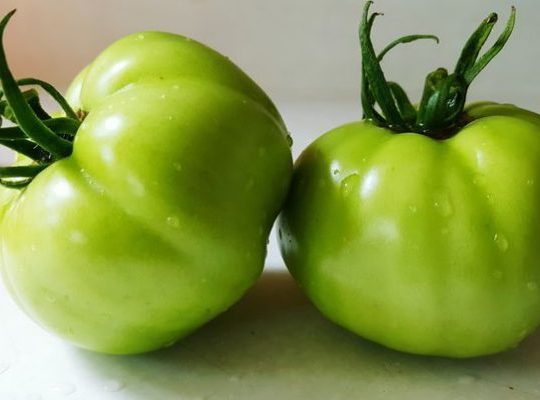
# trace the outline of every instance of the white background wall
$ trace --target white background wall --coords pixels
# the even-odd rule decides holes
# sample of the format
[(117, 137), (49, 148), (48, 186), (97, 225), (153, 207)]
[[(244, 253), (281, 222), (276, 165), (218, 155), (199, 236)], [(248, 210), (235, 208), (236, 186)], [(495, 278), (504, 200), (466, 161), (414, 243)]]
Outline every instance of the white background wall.
[[(19, 11), (8, 30), (6, 43), (12, 67), (18, 76), (37, 76), (64, 87), (73, 75), (111, 41), (131, 32), (150, 29), (177, 32), (204, 42), (229, 56), (260, 83), (278, 103), (288, 101), (356, 101), (358, 96), (359, 60), (357, 26), (363, 2), (358, 0), (42, 0), (0, 0), (0, 13), (16, 7)], [(481, 75), (473, 89), (472, 98), (517, 102), (532, 108), (540, 109), (540, 77), (538, 73), (540, 60), (540, 2), (536, 0), (464, 0), (442, 1), (418, 0), (377, 0), (373, 8), (387, 14), (378, 21), (375, 29), (376, 43), (380, 46), (399, 35), (419, 32), (437, 33), (443, 41), (438, 47), (429, 42), (410, 45), (394, 52), (385, 65), (388, 75), (404, 83), (414, 97), (419, 95), (425, 74), (438, 66), (453, 66), (465, 38), (490, 11), (498, 11), (501, 17), (500, 25), (494, 30), (498, 33), (506, 21), (511, 3), (518, 7), (518, 23), (513, 37), (505, 50), (485, 74)]]
[[(145, 30), (164, 30), (183, 34), (203, 42), (229, 56), (261, 85), (276, 102), (294, 139), (293, 153), (295, 157), (316, 137), (325, 131), (361, 116), (359, 98), (360, 62), (357, 31), (363, 0), (46, 0), (0, 0), (0, 13), (17, 8), (18, 12), (8, 28), (5, 41), (11, 65), (17, 77), (33, 76), (41, 78), (64, 88), (76, 73), (110, 43), (128, 33)], [(426, 73), (440, 66), (453, 67), (465, 40), (485, 16), (494, 10), (500, 14), (501, 20), (494, 33), (498, 34), (504, 26), (512, 3), (518, 7), (518, 22), (513, 36), (505, 49), (475, 82), (470, 95), (470, 100), (485, 99), (513, 103), (540, 112), (540, 1), (536, 0), (452, 0), (448, 1), (412, 0), (377, 0), (373, 9), (386, 12), (378, 21), (374, 31), (375, 43), (379, 48), (398, 36), (414, 33), (436, 33), (442, 41), (439, 47), (428, 41), (397, 48), (384, 64), (388, 77), (402, 83), (410, 92), (412, 99), (419, 99)], [(281, 265), (281, 260), (275, 239), (272, 234), (267, 262), (271, 266)], [(0, 148), (0, 162), (5, 163), (9, 160), (7, 153)]]

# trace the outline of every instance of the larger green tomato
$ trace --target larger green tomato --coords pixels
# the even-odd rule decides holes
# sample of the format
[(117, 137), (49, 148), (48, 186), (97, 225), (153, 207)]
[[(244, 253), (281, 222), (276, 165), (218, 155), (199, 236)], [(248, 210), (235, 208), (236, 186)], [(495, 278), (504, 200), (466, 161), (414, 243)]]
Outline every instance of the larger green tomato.
[[(439, 69), (428, 77), (423, 100), (418, 108), (413, 107), (397, 84), (385, 81), (369, 39), (369, 30), (374, 19), (366, 14), (361, 32), (364, 70), (363, 102), (367, 120), (342, 126), (320, 137), (304, 151), (296, 163), (291, 190), (280, 220), (280, 242), (286, 264), (302, 288), (320, 310), (333, 321), (364, 337), (398, 350), (414, 353), (455, 357), (467, 357), (495, 353), (515, 346), (540, 323), (540, 167), (540, 115), (511, 106), (485, 103), (463, 109), (466, 89), (471, 79), (485, 64), (482, 57), (475, 63), (478, 52), (464, 52), (453, 75)], [(506, 29), (493, 48), (498, 51), (508, 37), (513, 25), (513, 15)], [(475, 33), (467, 46), (477, 46), (476, 40), (484, 41), (488, 36)], [(490, 17), (478, 29), (489, 31), (496, 18)], [(375, 100), (380, 106), (381, 114), (374, 108)]]
[(109, 47), (76, 78), (68, 93), (68, 100), (85, 118), (75, 135), (72, 154), (49, 165), (22, 191), (3, 189), (4, 209), (1, 228), (2, 270), (5, 282), (17, 303), (40, 325), (79, 346), (102, 352), (123, 354), (148, 351), (170, 345), (231, 306), (257, 279), (263, 266), (269, 232), (286, 194), (292, 170), (292, 161), (285, 127), (273, 104), (257, 85), (225, 57), (190, 39), (168, 33), (146, 32), (125, 37)]

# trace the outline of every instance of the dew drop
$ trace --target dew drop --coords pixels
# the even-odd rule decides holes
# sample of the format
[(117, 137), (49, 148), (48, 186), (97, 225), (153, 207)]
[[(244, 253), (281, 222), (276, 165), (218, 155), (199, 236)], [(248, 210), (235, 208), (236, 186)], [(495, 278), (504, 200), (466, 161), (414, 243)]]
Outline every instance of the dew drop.
[(446, 195), (442, 195), (437, 198), (434, 203), (434, 206), (443, 217), (448, 217), (452, 215), (454, 210), (452, 204), (450, 200)]
[(492, 194), (487, 194), (486, 197), (487, 201), (491, 204), (495, 203), (494, 202), (494, 198)]
[(76, 386), (70, 383), (56, 383), (52, 385), (51, 386), (51, 390), (56, 393), (64, 395), (70, 395), (76, 392)]
[(363, 163), (366, 163), (367, 159), (365, 157), (361, 159), (362, 164)]
[(173, 116), (171, 115), (170, 115), (166, 118), (170, 121), (174, 120), (173, 119)]
[(418, 210), (416, 206), (415, 205), (411, 205), (408, 207), (409, 211), (413, 214), (416, 214)]
[(166, 99), (166, 94), (161, 94), (160, 97), (160, 99)]
[(53, 294), (49, 293), (45, 296), (46, 301), (50, 303), (54, 303), (58, 300), (57, 299)]
[(532, 282), (532, 281), (527, 283), (527, 289), (531, 291), (537, 291), (538, 289), (538, 284), (536, 282)]
[(173, 84), (173, 89), (177, 90), (181, 87), (177, 84), (175, 84), (174, 86)]
[(138, 40), (143, 40), (145, 39), (145, 35), (143, 34), (138, 34), (137, 37)]
[(176, 171), (180, 171), (182, 170), (182, 166), (181, 163), (176, 162), (172, 164), (174, 165), (173, 166)]
[(358, 187), (360, 178), (358, 174), (356, 173), (352, 173), (354, 174), (349, 175), (342, 180), (341, 183), (340, 190), (341, 188), (341, 193), (345, 196), (347, 196), (354, 192)]
[(125, 386), (124, 382), (117, 380), (107, 380), (103, 385), (103, 390), (107, 392), (118, 392), (124, 389), (126, 387)]
[(168, 216), (166, 220), (167, 225), (173, 228), (175, 228), (179, 227), (180, 222), (178, 217), (173, 215), (169, 216)]
[(532, 179), (528, 179), (526, 182), (527, 186), (533, 186), (534, 184), (534, 180)]
[(499, 233), (496, 233), (493, 238), (493, 239), (500, 250), (500, 251), (505, 252), (508, 250), (509, 245), (508, 241), (505, 236)]
[(334, 169), (332, 172), (334, 176), (337, 176), (340, 172), (340, 170), (338, 169)]

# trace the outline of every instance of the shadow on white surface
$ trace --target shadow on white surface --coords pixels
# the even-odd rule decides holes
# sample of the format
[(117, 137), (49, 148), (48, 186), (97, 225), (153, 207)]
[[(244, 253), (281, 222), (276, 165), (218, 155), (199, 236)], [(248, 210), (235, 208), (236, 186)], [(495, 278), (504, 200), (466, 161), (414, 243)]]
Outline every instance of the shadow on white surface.
[(266, 272), (258, 283), (241, 302), (191, 336), (169, 349), (142, 356), (121, 357), (100, 355), (80, 350), (73, 350), (72, 361), (81, 365), (75, 365), (76, 370), (84, 370), (95, 382), (115, 378), (110, 385), (116, 392), (100, 398), (144, 400), (151, 399), (189, 399), (193, 400), (228, 399), (378, 399), (468, 399), (472, 395), (477, 399), (523, 399), (540, 398), (540, 331), (528, 339), (518, 348), (500, 355), (470, 360), (454, 360), (407, 355), (392, 351), (361, 339), (328, 322), (310, 305), (286, 271), (272, 270)]

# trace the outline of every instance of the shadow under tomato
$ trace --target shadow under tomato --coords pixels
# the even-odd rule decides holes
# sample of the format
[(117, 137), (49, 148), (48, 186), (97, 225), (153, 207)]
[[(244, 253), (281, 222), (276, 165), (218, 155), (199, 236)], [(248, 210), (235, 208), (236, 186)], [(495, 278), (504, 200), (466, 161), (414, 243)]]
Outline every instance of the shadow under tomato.
[(267, 271), (240, 302), (219, 317), (171, 348), (140, 356), (108, 356), (77, 350), (77, 360), (86, 364), (87, 370), (106, 379), (115, 379), (125, 384), (121, 398), (137, 400), (158, 399), (208, 400), (213, 399), (319, 399), (324, 400), (361, 398), (432, 399), (470, 398), (472, 392), (476, 399), (526, 399), (540, 395), (540, 333), (536, 333), (516, 349), (499, 355), (469, 360), (456, 360), (408, 355), (386, 349), (349, 333), (326, 320), (307, 300), (286, 271)]

